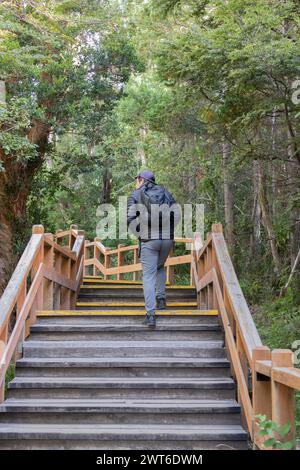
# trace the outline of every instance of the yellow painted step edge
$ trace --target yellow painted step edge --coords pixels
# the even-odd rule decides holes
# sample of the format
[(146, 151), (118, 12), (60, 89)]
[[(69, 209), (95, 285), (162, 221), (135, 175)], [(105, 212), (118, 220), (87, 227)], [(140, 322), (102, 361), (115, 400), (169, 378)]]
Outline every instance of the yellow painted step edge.
[[(104, 285), (100, 286), (96, 285), (81, 285), (80, 288), (83, 289), (116, 289), (120, 288), (125, 289), (133, 289), (137, 287), (143, 287), (140, 285), (137, 286), (133, 285), (121, 285), (123, 286), (115, 285), (108, 285), (110, 286)], [(167, 286), (168, 289), (183, 289), (181, 290), (187, 289), (191, 289), (195, 290), (195, 287), (193, 286), (172, 285), (171, 285)]]
[[(101, 316), (127, 315), (134, 316), (145, 315), (145, 310), (127, 310), (123, 309), (124, 310), (65, 310), (43, 311), (37, 311), (37, 317), (50, 316)], [(156, 314), (159, 316), (179, 315), (194, 316), (218, 316), (218, 310), (168, 310), (166, 311), (158, 311)]]
[[(128, 307), (126, 308), (135, 307), (143, 307), (145, 306), (144, 302), (111, 302), (113, 303), (105, 302), (77, 302), (76, 305), (81, 307), (84, 306), (93, 307), (91, 306), (98, 307)], [(197, 307), (197, 302), (168, 302), (168, 307)]]
[(142, 281), (138, 281), (116, 280), (109, 280), (97, 279), (87, 278), (83, 278), (83, 282), (87, 283), (112, 284), (119, 284), (124, 285), (122, 284), (129, 285), (142, 285)]
[[(129, 285), (141, 285), (144, 283), (140, 280), (141, 281), (123, 280), (108, 280), (92, 278), (85, 277), (84, 276), (83, 281), (85, 284), (92, 283), (104, 284), (104, 285), (108, 284), (108, 285), (113, 284), (117, 284), (124, 285), (122, 284)], [(166, 285), (169, 286), (170, 284), (170, 282), (166, 282)]]

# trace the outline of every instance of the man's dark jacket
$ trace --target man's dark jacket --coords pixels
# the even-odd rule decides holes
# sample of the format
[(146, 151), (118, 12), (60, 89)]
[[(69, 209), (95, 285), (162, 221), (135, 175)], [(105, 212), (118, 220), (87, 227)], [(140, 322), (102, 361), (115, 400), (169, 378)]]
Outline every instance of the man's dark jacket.
[[(153, 239), (174, 239), (174, 231), (179, 219), (178, 211), (170, 211), (170, 221), (166, 225), (167, 229), (165, 229), (165, 225), (162, 224), (162, 214), (160, 214), (159, 225), (157, 227), (151, 227), (151, 218), (147, 212), (146, 217), (144, 210), (141, 215), (136, 209), (135, 204), (141, 204), (141, 192), (151, 188), (156, 183), (149, 182), (144, 183), (140, 188), (133, 191), (127, 202), (127, 226), (136, 219), (138, 224), (137, 231), (141, 231), (141, 225), (145, 228), (147, 225), (148, 230), (143, 231), (143, 235), (146, 231), (147, 235), (142, 237), (138, 236), (140, 241), (147, 241)], [(176, 206), (176, 202), (172, 195), (164, 187), (159, 185), (157, 190), (163, 199), (164, 194), (167, 194), (169, 201)]]

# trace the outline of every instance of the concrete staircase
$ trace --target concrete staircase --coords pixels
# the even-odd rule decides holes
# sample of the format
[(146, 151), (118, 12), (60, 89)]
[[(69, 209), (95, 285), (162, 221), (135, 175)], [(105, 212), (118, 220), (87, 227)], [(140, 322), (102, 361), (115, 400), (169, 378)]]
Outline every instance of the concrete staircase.
[(235, 399), (236, 392), (224, 346), (223, 336), (216, 311), (198, 311), (195, 290), (189, 287), (168, 286), (168, 311), (158, 312), (156, 330), (151, 330), (143, 324), (144, 317), (142, 285), (138, 282), (108, 281), (93, 277), (85, 278), (79, 296), (76, 311), (39, 311), (37, 322), (32, 326), (29, 338), (25, 341), (22, 359), (17, 361), (15, 378), (9, 383), (6, 401), (0, 407), (0, 449), (153, 449), (179, 450), (247, 448), (247, 435), (241, 425), (240, 407)]

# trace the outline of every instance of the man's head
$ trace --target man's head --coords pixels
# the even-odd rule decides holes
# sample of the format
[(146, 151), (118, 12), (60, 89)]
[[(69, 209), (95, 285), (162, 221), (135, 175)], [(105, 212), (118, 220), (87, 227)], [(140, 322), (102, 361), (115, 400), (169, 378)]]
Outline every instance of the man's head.
[(144, 183), (148, 181), (151, 182), (155, 182), (155, 177), (153, 173), (149, 170), (144, 170), (140, 172), (139, 173), (135, 178), (136, 183), (136, 187), (137, 189), (141, 187)]

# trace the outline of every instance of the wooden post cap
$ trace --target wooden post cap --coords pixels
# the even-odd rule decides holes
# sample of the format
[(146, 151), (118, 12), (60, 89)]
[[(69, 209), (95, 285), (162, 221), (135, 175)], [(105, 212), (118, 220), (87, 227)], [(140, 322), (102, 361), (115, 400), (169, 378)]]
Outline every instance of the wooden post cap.
[(253, 359), (260, 360), (270, 360), (271, 358), (271, 352), (269, 347), (265, 346), (254, 347), (252, 353)]
[(34, 225), (32, 228), (32, 234), (44, 234), (44, 229), (43, 225)]
[(96, 242), (101, 242), (101, 238), (99, 237), (95, 237), (94, 240)]
[(271, 359), (271, 352), (269, 348), (265, 346), (259, 346), (261, 347), (257, 347), (253, 348), (252, 355), (252, 359), (253, 367), (255, 367), (255, 362), (261, 360), (266, 361), (266, 360), (270, 361)]
[(216, 224), (212, 224), (212, 229), (211, 229), (213, 233), (223, 233), (223, 228), (221, 223), (214, 223)]
[(83, 230), (78, 230), (78, 236), (84, 236), (85, 235), (85, 231)]
[(72, 224), (71, 226), (70, 224), (70, 230), (78, 230), (78, 226), (76, 224)]
[(273, 350), (271, 355), (272, 365), (274, 367), (292, 367), (294, 364), (294, 356), (292, 351), (287, 349), (277, 349)]
[(54, 237), (55, 236), (51, 233), (45, 233), (45, 235), (44, 233), (45, 237), (50, 238), (52, 241)]

